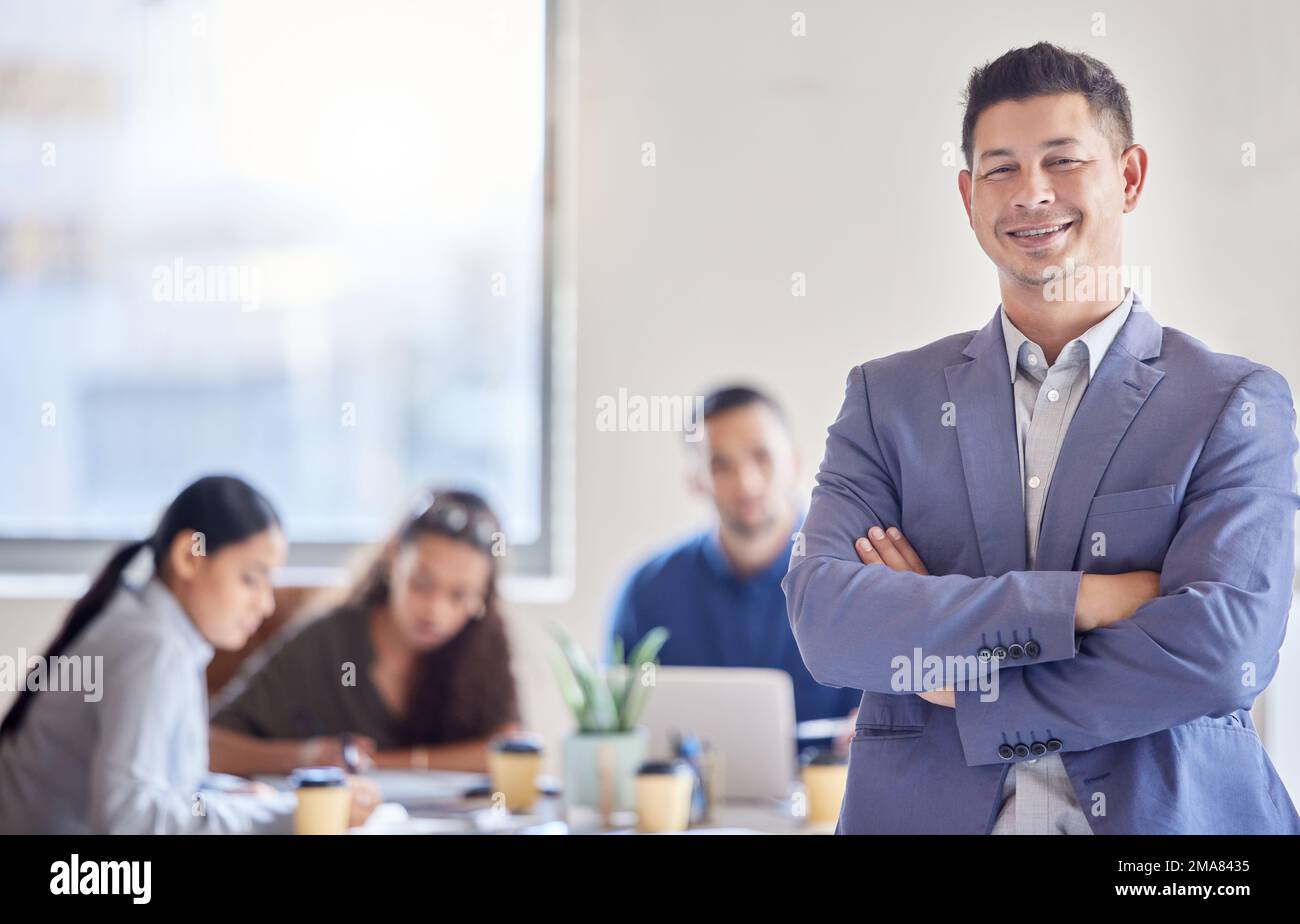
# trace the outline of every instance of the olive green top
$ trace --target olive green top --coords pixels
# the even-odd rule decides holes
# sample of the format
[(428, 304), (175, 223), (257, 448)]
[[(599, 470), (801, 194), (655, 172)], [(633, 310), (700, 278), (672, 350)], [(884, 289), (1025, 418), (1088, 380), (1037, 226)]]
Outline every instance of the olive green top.
[(381, 750), (408, 746), (403, 720), (393, 714), (372, 681), (371, 668), (375, 659), (367, 612), (344, 604), (303, 625), (288, 627), (248, 660), (240, 672), (213, 700), (212, 721), (218, 726), (260, 738), (295, 739), (352, 733), (370, 736)]

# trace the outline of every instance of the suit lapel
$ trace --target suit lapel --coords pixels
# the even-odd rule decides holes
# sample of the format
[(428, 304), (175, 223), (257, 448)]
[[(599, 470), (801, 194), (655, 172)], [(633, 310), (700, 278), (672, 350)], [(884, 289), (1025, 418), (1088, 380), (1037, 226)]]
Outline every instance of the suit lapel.
[(1039, 570), (1073, 570), (1087, 514), (1099, 483), (1121, 439), (1164, 374), (1144, 361), (1159, 355), (1163, 330), (1143, 306), (1135, 291), (1132, 310), (1087, 387), (1073, 417), (1054, 468), (1043, 513), (1036, 565)]
[[(1025, 516), (1021, 486), (1013, 391), (999, 315), (996, 311), (988, 324), (974, 335), (963, 353), (971, 360), (944, 368), (949, 397), (956, 409), (957, 431), (964, 476), (984, 573), (993, 576), (1027, 568)], [(1072, 570), (1087, 513), (1099, 482), (1123, 436), (1164, 373), (1144, 363), (1160, 353), (1163, 332), (1135, 292), (1132, 309), (1080, 401), (1057, 460), (1044, 509), (1036, 565), (1039, 570)]]
[(974, 522), (984, 574), (996, 576), (1010, 571), (1026, 569), (1026, 534), (1022, 491), (1019, 482), (1019, 463), (1013, 395), (999, 316), (996, 311), (991, 321), (973, 337), (963, 353), (972, 360), (944, 368), (949, 397), (955, 409), (956, 427), (967, 493)]

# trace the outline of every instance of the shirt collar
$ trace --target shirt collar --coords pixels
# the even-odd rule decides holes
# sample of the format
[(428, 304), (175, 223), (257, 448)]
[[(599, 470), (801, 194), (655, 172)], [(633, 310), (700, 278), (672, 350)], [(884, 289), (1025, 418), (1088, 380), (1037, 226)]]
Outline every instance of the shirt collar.
[(140, 591), (140, 597), (151, 613), (156, 613), (165, 626), (183, 641), (187, 650), (192, 653), (195, 665), (205, 668), (214, 656), (214, 648), (201, 634), (191, 618), (173, 594), (158, 576), (154, 574)]
[(807, 512), (801, 509), (796, 511), (791, 537), (784, 554), (777, 555), (769, 565), (747, 578), (742, 578), (737, 575), (721, 543), (719, 529), (716, 525), (705, 533), (702, 538), (702, 552), (705, 563), (716, 576), (742, 582), (754, 581), (775, 576), (777, 581), (783, 578), (789, 566), (789, 560), (795, 536), (802, 527)]
[[(1066, 343), (1058, 356), (1058, 360), (1068, 356), (1078, 342), (1086, 348), (1089, 367), (1089, 381), (1093, 378), (1099, 365), (1116, 336), (1129, 316), (1133, 304), (1134, 290), (1129, 288), (1123, 301), (1102, 319), (1078, 337)], [(1000, 305), (999, 310), (1009, 366), (1010, 381), (1015, 382), (1022, 343), (1033, 343), (1008, 319), (1004, 307)]]

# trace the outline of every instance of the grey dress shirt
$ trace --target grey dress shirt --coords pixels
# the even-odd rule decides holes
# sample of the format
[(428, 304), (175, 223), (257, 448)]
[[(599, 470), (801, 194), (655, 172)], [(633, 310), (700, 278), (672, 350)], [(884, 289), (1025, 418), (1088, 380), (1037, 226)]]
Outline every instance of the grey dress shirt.
[[(1088, 384), (1133, 307), (1131, 288), (1123, 301), (1103, 319), (1063, 347), (1054, 364), (1047, 366), (1042, 348), (1030, 340), (1010, 322), (1002, 308), (1000, 315), (1014, 393), (1023, 503), (1026, 519), (1027, 557), (1030, 569), (1035, 567), (1042, 513), (1056, 462), (1071, 420)], [(1002, 791), (1003, 801), (991, 834), (1089, 834), (1093, 833), (1058, 753), (1009, 766)]]
[(79, 691), (37, 692), (20, 728), (0, 740), (0, 833), (289, 833), (292, 829), (293, 794), (265, 797), (208, 790), (208, 715), (205, 672), (214, 652), (174, 596), (156, 577), (139, 589), (122, 586), (64, 654), (68, 657), (102, 657), (98, 702)]

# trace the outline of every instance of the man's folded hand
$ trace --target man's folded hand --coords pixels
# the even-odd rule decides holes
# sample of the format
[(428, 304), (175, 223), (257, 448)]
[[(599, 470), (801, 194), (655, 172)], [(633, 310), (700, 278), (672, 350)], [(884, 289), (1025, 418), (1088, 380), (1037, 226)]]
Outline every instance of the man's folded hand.
[[(879, 527), (871, 527), (866, 537), (859, 539), (856, 544), (856, 550), (861, 561), (866, 565), (882, 564), (896, 571), (910, 571), (923, 575), (929, 574), (923, 562), (905, 537), (897, 527), (890, 527), (886, 530)], [(955, 692), (947, 687), (918, 693), (921, 698), (936, 705), (955, 708)]]
[[(1155, 571), (1136, 571), (1110, 575), (1084, 574), (1080, 582), (1075, 614), (1076, 631), (1083, 633), (1108, 626), (1130, 617), (1145, 603), (1159, 595), (1160, 573)], [(886, 529), (877, 526), (869, 529), (867, 535), (856, 542), (855, 549), (864, 565), (883, 565), (897, 571), (910, 571), (923, 575), (929, 574), (922, 560), (898, 528), (892, 526)], [(917, 694), (928, 701), (940, 705), (955, 707), (954, 691), (942, 688)]]
[(884, 564), (896, 571), (911, 571), (924, 575), (930, 574), (913, 548), (897, 527), (891, 527), (887, 530), (877, 527), (871, 527), (867, 536), (857, 541), (856, 550), (864, 564)]

